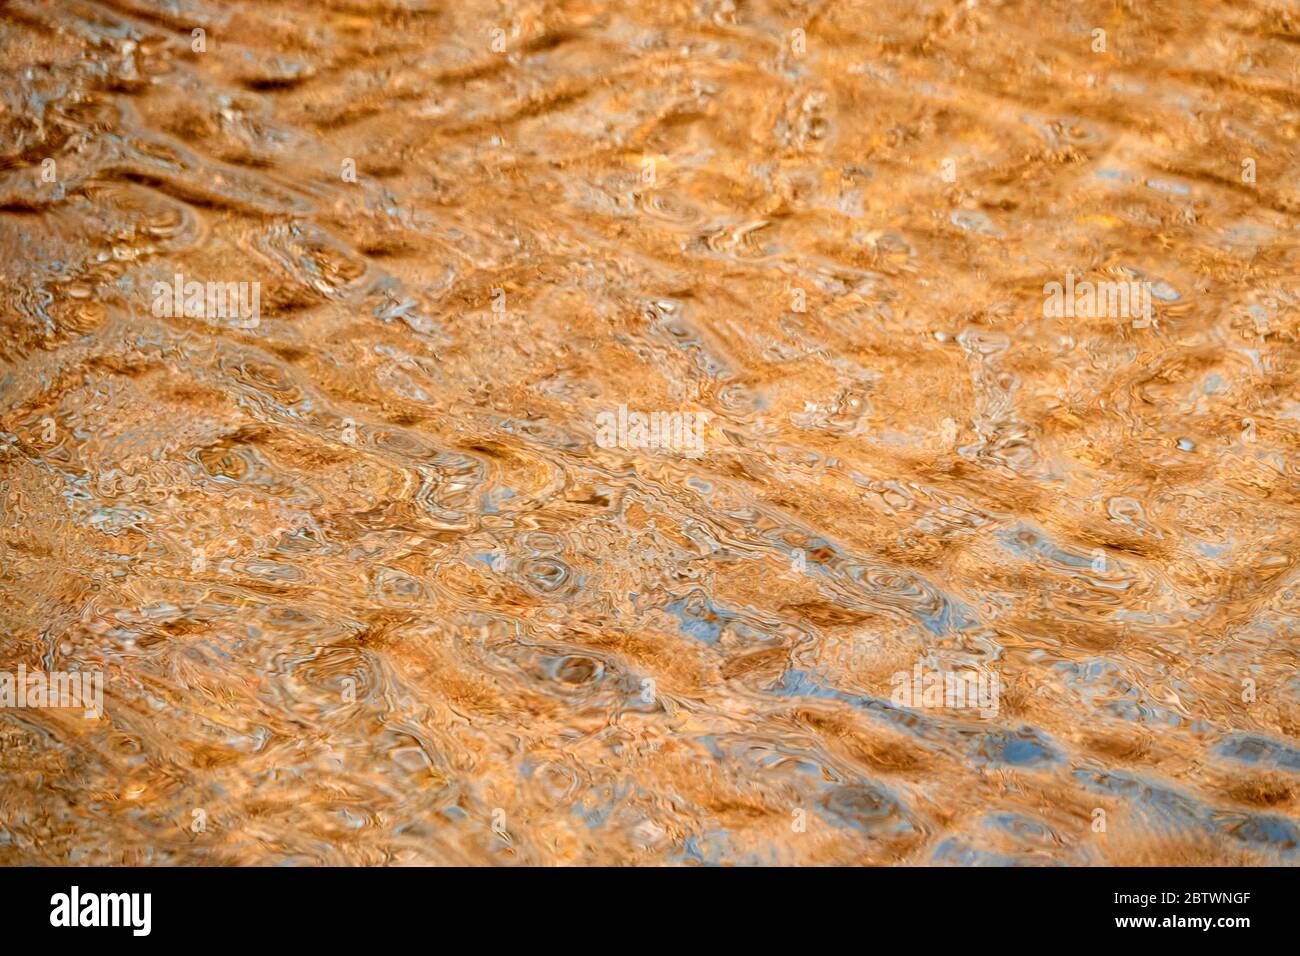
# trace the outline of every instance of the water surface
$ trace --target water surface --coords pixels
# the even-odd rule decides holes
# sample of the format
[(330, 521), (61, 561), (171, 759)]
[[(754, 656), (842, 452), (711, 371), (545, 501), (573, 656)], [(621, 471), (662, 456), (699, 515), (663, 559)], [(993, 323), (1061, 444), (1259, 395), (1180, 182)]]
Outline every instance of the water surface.
[[(1300, 20), (1292, 4), (1261, 2), (564, 2), (10, 0), (0, 13), (0, 671), (103, 672), (104, 715), (53, 708), (0, 708), (0, 864), (1216, 864), (1296, 862), (1300, 760), (1298, 415)], [(1147, 283), (1153, 318), (1044, 316), (1044, 285), (1076, 279)], [(620, 409), (705, 416), (700, 449), (601, 447), (597, 418)], [(918, 668), (997, 679), (997, 713), (894, 699), (893, 675)], [(158, 308), (158, 292), (176, 278), (257, 288), (257, 321)]]

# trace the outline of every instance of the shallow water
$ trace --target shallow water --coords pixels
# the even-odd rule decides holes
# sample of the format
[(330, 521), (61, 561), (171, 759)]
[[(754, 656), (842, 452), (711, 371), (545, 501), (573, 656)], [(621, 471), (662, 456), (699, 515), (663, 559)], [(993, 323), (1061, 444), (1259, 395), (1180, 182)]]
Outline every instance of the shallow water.
[[(103, 715), (68, 707), (0, 706), (0, 863), (693, 864), (1295, 863), (1297, 853), (1300, 375), (1300, 15), (1287, 3), (499, 3), (12, 0), (0, 9), (0, 415), (0, 672), (103, 674)], [(1147, 283), (1151, 317), (1045, 315), (1045, 284), (1078, 280)], [(693, 418), (668, 447), (609, 447), (598, 432), (621, 408)], [(257, 289), (256, 316), (158, 306), (176, 277)], [(917, 672), (976, 676), (992, 700), (899, 699)]]

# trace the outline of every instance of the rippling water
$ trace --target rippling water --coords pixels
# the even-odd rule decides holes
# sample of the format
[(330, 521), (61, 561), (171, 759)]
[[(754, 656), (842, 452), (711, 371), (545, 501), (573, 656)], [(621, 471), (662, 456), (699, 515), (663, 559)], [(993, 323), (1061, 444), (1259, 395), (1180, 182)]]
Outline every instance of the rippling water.
[[(1300, 375), (1300, 12), (1269, 2), (561, 2), (13, 0), (0, 5), (0, 671), (103, 676), (102, 714), (64, 706), (0, 706), (0, 863), (982, 864), (1295, 863), (1297, 851)], [(1151, 294), (1149, 315), (1051, 313), (1047, 285), (1134, 282)], [(243, 284), (224, 315), (205, 294), (189, 309), (187, 282)], [(983, 699), (924, 695), (931, 674), (968, 677)]]

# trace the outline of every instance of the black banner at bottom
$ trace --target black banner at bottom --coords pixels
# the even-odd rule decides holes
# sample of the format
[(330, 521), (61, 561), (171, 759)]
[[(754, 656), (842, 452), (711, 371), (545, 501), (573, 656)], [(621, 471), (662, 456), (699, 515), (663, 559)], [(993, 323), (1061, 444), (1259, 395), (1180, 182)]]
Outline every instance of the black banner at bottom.
[(130, 946), (148, 942), (373, 944), (388, 933), (417, 936), (458, 930), (538, 941), (571, 923), (585, 935), (602, 930), (624, 934), (662, 927), (677, 915), (680, 931), (709, 938), (711, 925), (729, 946), (750, 934), (770, 946), (783, 926), (793, 939), (848, 922), (860, 933), (977, 933), (970, 945), (993, 942), (999, 933), (1055, 932), (1068, 941), (1132, 937), (1138, 945), (1195, 935), (1226, 946), (1262, 931), (1270, 936), (1286, 933), (1295, 925), (1287, 908), (1295, 889), (1290, 869), (690, 869), (348, 869), (344, 868), (140, 869), (17, 868), (0, 870), (0, 909), (7, 942), (109, 939)]

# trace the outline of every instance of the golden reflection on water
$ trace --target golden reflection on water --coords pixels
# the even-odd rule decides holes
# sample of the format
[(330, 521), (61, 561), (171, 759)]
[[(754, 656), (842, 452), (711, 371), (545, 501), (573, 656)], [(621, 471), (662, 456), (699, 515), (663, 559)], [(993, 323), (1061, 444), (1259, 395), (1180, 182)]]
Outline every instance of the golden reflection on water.
[[(0, 670), (103, 674), (103, 716), (65, 707), (0, 707), (0, 864), (673, 863), (1295, 863), (1297, 849), (1297, 618), (1300, 14), (1283, 2), (568, 2), (12, 0), (0, 8), (0, 497)], [(1136, 282), (1151, 295), (1150, 315), (1046, 314), (1046, 285)], [(247, 284), (257, 313), (158, 305), (176, 281)], [(924, 697), (925, 674), (968, 675), (984, 703)]]

